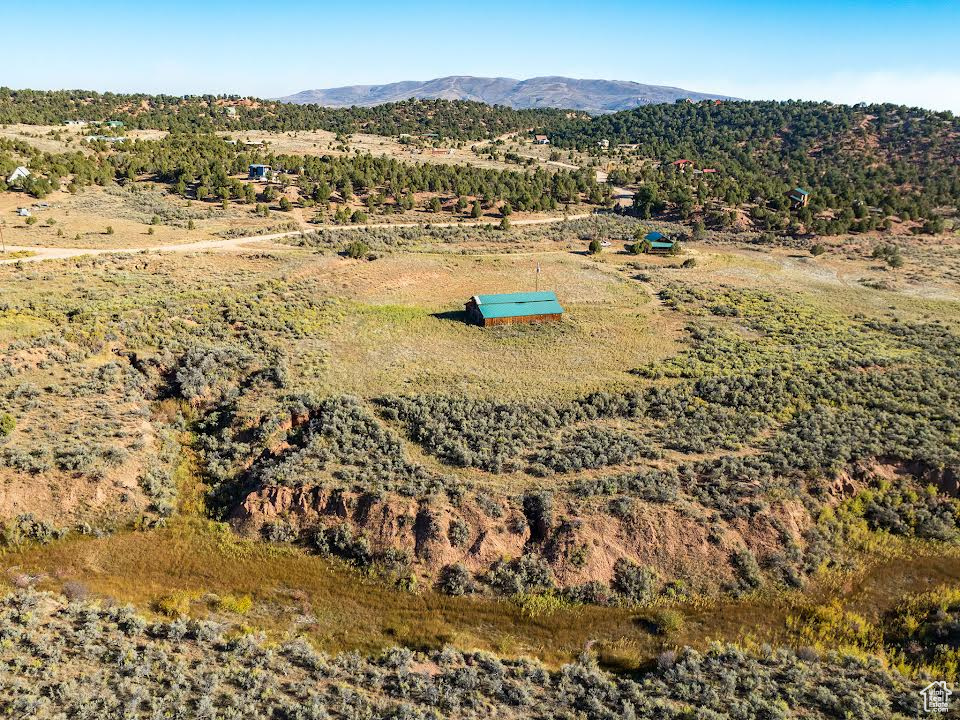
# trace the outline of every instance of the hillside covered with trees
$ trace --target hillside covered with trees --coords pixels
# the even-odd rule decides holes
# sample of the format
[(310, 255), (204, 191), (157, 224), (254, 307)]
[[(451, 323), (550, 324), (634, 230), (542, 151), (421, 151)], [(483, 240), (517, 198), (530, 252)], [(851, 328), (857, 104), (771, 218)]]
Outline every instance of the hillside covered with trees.
[(0, 124), (21, 123), (39, 125), (57, 125), (69, 120), (82, 121), (117, 120), (132, 128), (180, 131), (201, 129), (287, 131), (322, 130), (345, 133), (364, 132), (381, 135), (418, 134), (434, 133), (441, 137), (460, 140), (490, 138), (564, 118), (565, 112), (551, 109), (519, 110), (469, 101), (412, 100), (370, 107), (330, 108), (311, 104), (305, 105), (231, 96), (180, 96), (103, 93), (79, 90), (47, 91), (0, 89)]
[[(549, 109), (521, 110), (467, 101), (412, 100), (370, 107), (334, 108), (225, 96), (174, 96), (66, 91), (47, 92), (1, 88), (0, 123), (59, 124), (72, 120), (120, 120), (127, 128), (164, 130), (176, 133), (254, 130), (280, 132), (323, 130), (345, 134), (361, 132), (385, 136), (416, 135), (456, 141), (494, 140), (506, 135), (546, 134), (555, 149), (587, 153), (608, 166), (610, 184), (637, 189), (632, 211), (640, 217), (670, 216), (716, 228), (746, 227), (772, 233), (833, 235), (891, 229), (936, 234), (950, 227), (960, 205), (960, 121), (951, 114), (887, 104), (851, 106), (808, 102), (709, 101), (651, 105), (598, 117)], [(795, 205), (786, 194), (796, 186), (810, 191), (807, 205)], [(77, 162), (78, 158), (60, 158), (61, 166)]]
[[(159, 140), (140, 140), (109, 145), (99, 140), (86, 145), (95, 152), (42, 153), (23, 141), (0, 140), (0, 170), (5, 174), (26, 160), (33, 172), (16, 186), (40, 198), (66, 184), (72, 193), (91, 185), (144, 180), (163, 183), (180, 196), (200, 200), (238, 201), (247, 203), (270, 202), (290, 185), (299, 186), (299, 197), (308, 204), (348, 203), (360, 199), (368, 213), (412, 210), (416, 193), (430, 193), (432, 206), (439, 213), (442, 197), (450, 200), (450, 208), (461, 213), (479, 213), (481, 206), (533, 211), (551, 210), (562, 204), (580, 201), (582, 195), (593, 204), (603, 204), (605, 196), (591, 171), (532, 172), (485, 169), (470, 165), (448, 165), (403, 162), (382, 156), (318, 156), (276, 155), (263, 148), (249, 148), (227, 142), (217, 136), (204, 132), (171, 134)], [(250, 163), (269, 163), (279, 174), (278, 188), (270, 185), (265, 190), (235, 177), (246, 174)]]
[[(621, 166), (610, 175), (614, 184), (640, 183), (635, 210), (643, 217), (670, 209), (684, 219), (702, 207), (709, 225), (724, 227), (734, 223), (736, 210), (747, 210), (761, 229), (797, 232), (801, 225), (821, 235), (889, 227), (892, 222), (922, 220), (924, 232), (943, 232), (944, 217), (955, 216), (960, 202), (960, 120), (948, 112), (939, 113), (889, 104), (850, 106), (808, 102), (708, 102), (648, 106), (596, 118), (551, 120), (534, 132), (548, 133), (553, 146), (613, 156)], [(792, 210), (787, 191), (798, 186), (810, 191), (809, 205)], [(598, 150), (607, 141), (608, 151)]]

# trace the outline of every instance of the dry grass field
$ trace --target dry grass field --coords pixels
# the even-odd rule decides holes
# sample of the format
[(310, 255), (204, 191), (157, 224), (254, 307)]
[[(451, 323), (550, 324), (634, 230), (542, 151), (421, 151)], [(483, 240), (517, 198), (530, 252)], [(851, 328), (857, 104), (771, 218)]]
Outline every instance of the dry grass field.
[[(221, 132), (220, 135), (244, 143), (262, 143), (269, 151), (279, 154), (312, 155), (351, 155), (357, 153), (388, 157), (408, 162), (454, 165), (471, 165), (483, 168), (506, 170), (515, 170), (521, 167), (552, 169), (563, 168), (572, 169), (594, 165), (594, 160), (586, 154), (573, 151), (557, 152), (549, 146), (531, 144), (528, 138), (511, 134), (494, 141), (454, 142), (413, 141), (404, 143), (399, 138), (359, 133), (352, 134), (343, 142), (338, 141), (336, 134), (326, 130), (279, 132), (249, 130), (240, 132)], [(505, 158), (506, 153), (519, 156), (523, 164)], [(496, 159), (489, 158), (491, 151), (497, 155)]]
[(468, 164), (491, 169), (516, 169), (517, 165), (504, 162), (482, 159), (470, 150), (470, 144), (449, 143), (442, 147), (418, 147), (400, 142), (397, 138), (359, 133), (350, 135), (345, 144), (338, 141), (335, 133), (324, 131), (300, 131), (284, 133), (252, 130), (239, 132), (220, 132), (221, 136), (244, 142), (263, 143), (269, 151), (278, 154), (313, 155), (350, 155), (358, 153), (384, 156), (408, 162), (421, 162), (454, 165)]
[[(109, 249), (146, 248), (298, 230), (307, 231), (327, 226), (333, 221), (326, 213), (314, 208), (294, 207), (283, 213), (275, 202), (268, 217), (257, 214), (255, 205), (232, 203), (225, 208), (219, 203), (190, 200), (156, 188), (151, 183), (139, 183), (124, 187), (88, 188), (75, 195), (59, 190), (40, 201), (23, 193), (9, 192), (0, 196), (0, 219), (6, 245), (26, 247)], [(499, 222), (499, 212), (490, 210), (477, 220), (449, 211), (434, 213), (423, 210), (426, 197), (417, 197), (417, 205), (413, 210), (375, 217), (372, 224), (409, 226), (495, 224)], [(562, 213), (517, 213), (512, 214), (512, 224), (562, 221)], [(571, 206), (568, 213), (575, 217), (588, 211), (585, 207)], [(28, 208), (32, 216), (21, 217), (18, 208)], [(353, 203), (351, 210), (362, 209), (361, 203)]]
[[(498, 397), (577, 394), (629, 381), (625, 372), (638, 357), (653, 359), (669, 355), (674, 347), (678, 328), (653, 313), (649, 294), (605, 266), (566, 251), (547, 254), (457, 256), (426, 254), (402, 254), (371, 262), (346, 263), (336, 258), (326, 259), (301, 270), (299, 277), (320, 278), (331, 294), (328, 355), (325, 388), (367, 395), (414, 389), (426, 392), (446, 389)], [(463, 323), (463, 302), (474, 294), (532, 289), (537, 263), (541, 265), (540, 286), (556, 290), (568, 313), (563, 324), (506, 329), (492, 333)]]
[[(225, 211), (219, 204), (191, 202), (145, 183), (131, 187), (89, 188), (75, 195), (60, 190), (40, 201), (21, 193), (4, 193), (0, 200), (0, 214), (7, 245), (97, 249), (150, 247), (188, 243), (221, 237), (224, 232), (255, 235), (293, 221), (292, 217), (278, 215), (268, 218), (259, 217), (243, 206), (233, 205)], [(16, 213), (20, 207), (28, 207), (35, 222), (30, 224)]]
[[(59, 153), (84, 149), (82, 141), (83, 137), (91, 132), (91, 126), (59, 126), (12, 124), (0, 127), (0, 138), (24, 141), (44, 152)], [(163, 137), (168, 133), (158, 130), (123, 129), (104, 131), (104, 133), (121, 135), (133, 139), (158, 139)]]

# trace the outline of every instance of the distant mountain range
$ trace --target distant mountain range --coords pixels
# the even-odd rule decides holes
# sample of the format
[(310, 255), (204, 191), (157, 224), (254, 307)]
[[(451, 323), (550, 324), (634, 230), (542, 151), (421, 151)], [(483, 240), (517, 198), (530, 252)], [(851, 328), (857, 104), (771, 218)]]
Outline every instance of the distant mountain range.
[(450, 76), (426, 81), (408, 81), (379, 85), (359, 85), (325, 89), (308, 90), (279, 99), (285, 102), (300, 104), (316, 104), (331, 107), (371, 106), (413, 98), (426, 99), (469, 100), (491, 104), (505, 105), (518, 109), (541, 108), (556, 108), (580, 110), (595, 114), (609, 113), (655, 103), (672, 103), (679, 99), (701, 100), (708, 99), (733, 99), (726, 96), (695, 92), (673, 87), (642, 84), (628, 81), (595, 80), (560, 77), (538, 77), (525, 80), (463, 76)]

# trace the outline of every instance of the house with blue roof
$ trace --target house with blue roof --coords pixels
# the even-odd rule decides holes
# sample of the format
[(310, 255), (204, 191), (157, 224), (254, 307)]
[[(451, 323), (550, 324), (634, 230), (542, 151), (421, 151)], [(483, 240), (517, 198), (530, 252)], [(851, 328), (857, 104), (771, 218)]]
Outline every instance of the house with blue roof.
[(657, 231), (654, 231), (647, 234), (644, 238), (642, 245), (643, 252), (668, 253), (676, 252), (678, 246), (676, 241)]
[(795, 187), (786, 194), (792, 203), (794, 210), (802, 207), (806, 207), (809, 201), (809, 191), (800, 187)]
[(469, 322), (485, 327), (509, 324), (517, 324), (559, 321), (565, 312), (553, 291), (539, 291), (537, 292), (518, 292), (514, 293), (475, 295), (466, 304), (466, 313)]

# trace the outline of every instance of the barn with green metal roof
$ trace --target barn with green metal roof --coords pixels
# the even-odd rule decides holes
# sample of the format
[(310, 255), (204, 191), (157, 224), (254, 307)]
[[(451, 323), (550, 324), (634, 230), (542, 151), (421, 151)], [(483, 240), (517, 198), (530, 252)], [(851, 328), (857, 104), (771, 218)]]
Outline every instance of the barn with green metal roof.
[(474, 296), (466, 304), (466, 312), (468, 320), (473, 323), (485, 327), (510, 324), (550, 322), (560, 320), (564, 311), (553, 291), (537, 291), (500, 294), (487, 294)]

